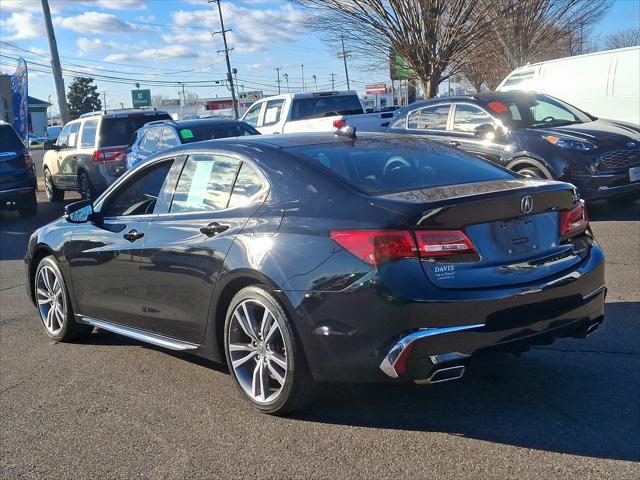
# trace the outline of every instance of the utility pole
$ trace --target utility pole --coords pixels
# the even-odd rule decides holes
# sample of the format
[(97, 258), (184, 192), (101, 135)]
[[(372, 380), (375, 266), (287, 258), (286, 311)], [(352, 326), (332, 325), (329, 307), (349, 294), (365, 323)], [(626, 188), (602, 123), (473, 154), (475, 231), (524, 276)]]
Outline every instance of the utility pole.
[(350, 90), (350, 86), (348, 70), (347, 65), (347, 58), (350, 58), (350, 52), (346, 51), (345, 48), (344, 39), (344, 35), (341, 35), (342, 53), (343, 54), (338, 55), (338, 58), (343, 58), (346, 79), (347, 85), (347, 90)]
[(280, 96), (281, 92), (281, 88), (280, 83), (281, 85), (280, 74), (280, 69), (281, 68), (277, 67), (275, 69), (277, 72), (277, 77), (278, 93)]
[(105, 115), (107, 112), (107, 99), (106, 101), (107, 96), (107, 92), (108, 91), (104, 90), (102, 92), (103, 96), (104, 110)]
[(314, 73), (314, 75), (312, 75), (312, 78), (314, 82), (314, 91), (317, 91), (318, 90), (317, 85), (317, 77)]
[(41, 3), (48, 39), (51, 57), (51, 63), (60, 113), (61, 119), (63, 125), (67, 123), (69, 119), (66, 98), (65, 87), (63, 79), (55, 34), (53, 28), (50, 10), (48, 0), (41, 0)]
[(221, 7), (221, 0), (208, 0), (209, 4), (213, 2), (217, 3), (219, 15), (221, 26), (221, 30), (217, 32), (212, 32), (212, 35), (219, 33), (221, 33), (223, 38), (224, 46), (224, 50), (226, 60), (227, 72), (227, 79), (229, 83), (231, 91), (234, 114), (234, 119), (239, 119), (238, 106), (235, 91), (234, 82), (229, 56), (229, 50), (227, 42), (226, 33), (227, 32), (232, 30), (226, 30), (224, 26), (223, 17)]
[(302, 87), (302, 91), (305, 92), (306, 90), (305, 86), (304, 71), (304, 65), (301, 65)]
[(335, 90), (335, 80), (336, 74), (332, 73), (330, 74), (331, 78), (331, 87), (332, 91)]

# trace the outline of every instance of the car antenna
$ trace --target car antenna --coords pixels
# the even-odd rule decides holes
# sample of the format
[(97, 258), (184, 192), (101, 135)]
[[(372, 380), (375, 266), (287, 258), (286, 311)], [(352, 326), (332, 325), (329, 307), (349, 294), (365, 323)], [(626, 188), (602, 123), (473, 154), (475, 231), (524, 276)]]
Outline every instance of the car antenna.
[(343, 137), (347, 137), (353, 140), (357, 139), (356, 131), (356, 127), (352, 126), (345, 126), (340, 128), (339, 128), (335, 131), (334, 135), (337, 137), (341, 136)]

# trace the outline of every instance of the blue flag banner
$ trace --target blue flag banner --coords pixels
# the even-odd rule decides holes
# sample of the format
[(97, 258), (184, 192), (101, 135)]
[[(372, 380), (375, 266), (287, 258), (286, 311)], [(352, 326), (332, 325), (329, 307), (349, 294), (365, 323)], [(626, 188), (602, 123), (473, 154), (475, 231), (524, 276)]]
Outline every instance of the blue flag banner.
[(28, 106), (28, 77), (27, 66), (23, 57), (18, 58), (18, 65), (15, 72), (12, 76), (11, 80), (12, 88), (12, 98), (14, 118), (13, 127), (20, 137), (25, 143), (25, 145), (29, 145)]

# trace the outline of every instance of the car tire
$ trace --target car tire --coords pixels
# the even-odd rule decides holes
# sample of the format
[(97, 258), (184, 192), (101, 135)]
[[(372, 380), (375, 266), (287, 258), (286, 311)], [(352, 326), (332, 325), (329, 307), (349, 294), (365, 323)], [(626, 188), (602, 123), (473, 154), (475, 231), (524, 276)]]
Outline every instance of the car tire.
[(16, 203), (16, 207), (20, 216), (24, 218), (27, 217), (32, 217), (36, 215), (37, 211), (37, 200), (35, 190), (27, 197), (17, 202)]
[(64, 191), (56, 187), (51, 174), (48, 168), (44, 168), (44, 178), (45, 190), (47, 197), (50, 202), (56, 202), (63, 201), (65, 193)]
[(511, 163), (507, 168), (529, 178), (534, 178), (552, 180), (554, 179), (553, 174), (541, 163), (533, 159), (525, 158), (520, 158), (516, 161)]
[(262, 287), (250, 286), (239, 291), (232, 299), (227, 312), (224, 330), (224, 344), (227, 363), (235, 384), (245, 400), (258, 410), (267, 414), (280, 415), (300, 409), (307, 403), (313, 394), (314, 384), (304, 353), (289, 316), (279, 301), (270, 293)]
[(639, 200), (640, 200), (640, 192), (631, 193), (625, 194), (607, 199), (607, 201), (610, 205), (618, 207), (623, 206), (627, 206), (632, 204)]
[(95, 190), (91, 181), (87, 173), (83, 171), (79, 173), (78, 181), (79, 189), (82, 199), (95, 199)]
[(41, 321), (48, 336), (57, 342), (66, 342), (80, 338), (89, 334), (93, 328), (88, 325), (79, 324), (75, 321), (66, 284), (55, 259), (51, 256), (47, 256), (40, 261), (34, 276), (34, 294)]

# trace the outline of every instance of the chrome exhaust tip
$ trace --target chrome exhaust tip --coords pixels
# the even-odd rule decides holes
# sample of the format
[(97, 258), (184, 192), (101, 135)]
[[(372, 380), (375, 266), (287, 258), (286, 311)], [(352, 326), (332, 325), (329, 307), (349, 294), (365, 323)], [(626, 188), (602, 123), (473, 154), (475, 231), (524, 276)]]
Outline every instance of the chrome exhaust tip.
[(422, 380), (416, 380), (415, 383), (418, 384), (430, 384), (441, 383), (454, 380), (460, 379), (464, 375), (465, 371), (465, 365), (457, 365), (455, 366), (447, 367), (435, 370), (429, 378)]
[(591, 324), (586, 330), (585, 333), (585, 338), (590, 336), (591, 335), (599, 328), (600, 324), (600, 322), (599, 322)]

